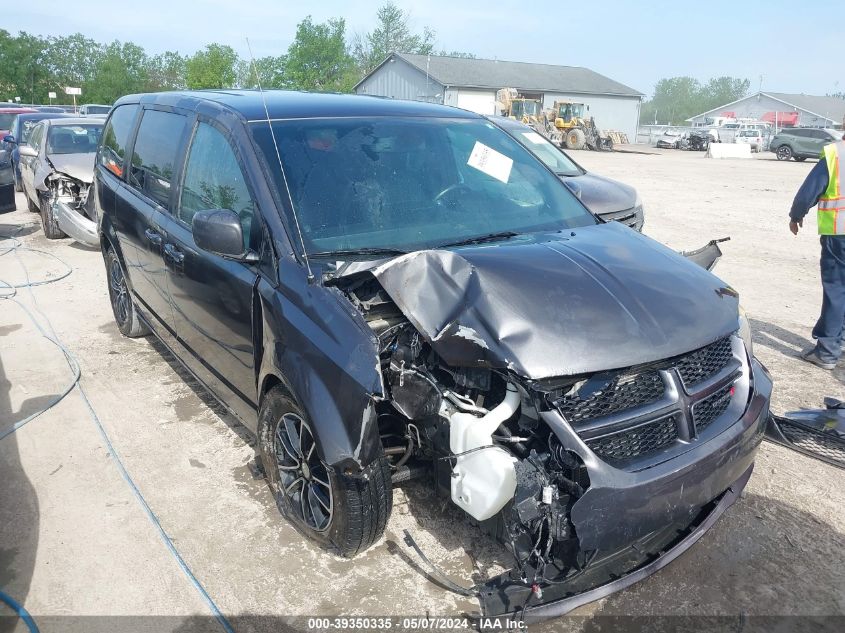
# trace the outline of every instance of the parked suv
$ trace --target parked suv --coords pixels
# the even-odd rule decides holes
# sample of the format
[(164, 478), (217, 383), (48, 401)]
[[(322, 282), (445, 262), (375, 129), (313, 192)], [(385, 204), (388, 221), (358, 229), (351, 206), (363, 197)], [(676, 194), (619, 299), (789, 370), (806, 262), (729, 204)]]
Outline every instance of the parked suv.
[(809, 128), (784, 128), (770, 140), (769, 150), (775, 153), (778, 160), (788, 160), (792, 158), (799, 162), (809, 158), (819, 158), (825, 145), (843, 139), (843, 132), (831, 129)]
[(648, 576), (690, 547), (738, 496), (748, 480), (767, 419), (772, 380), (753, 355), (748, 322), (740, 312), (736, 290), (666, 247), (617, 223), (600, 223), (540, 160), (502, 130), (478, 114), (438, 105), (351, 95), (230, 91), (168, 93), (123, 97), (109, 114), (96, 160), (94, 183), (111, 304), (120, 332), (133, 338), (153, 331), (257, 438), (258, 460), (281, 510), (303, 533), (349, 557), (378, 541), (391, 512), (393, 484), (419, 477), (512, 552), (518, 567), (470, 590), (486, 615), (517, 612), (529, 621), (561, 614)]

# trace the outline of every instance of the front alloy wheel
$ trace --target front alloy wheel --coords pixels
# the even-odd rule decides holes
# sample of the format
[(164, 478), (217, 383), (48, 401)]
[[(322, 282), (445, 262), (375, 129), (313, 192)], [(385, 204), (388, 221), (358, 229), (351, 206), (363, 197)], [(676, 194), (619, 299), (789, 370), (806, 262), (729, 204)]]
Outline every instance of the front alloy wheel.
[(332, 521), (333, 505), (332, 488), (326, 466), (322, 463), (317, 454), (315, 441), (311, 430), (301, 417), (294, 413), (286, 413), (277, 424), (274, 436), (274, 450), (279, 478), (279, 486), (289, 503), (289, 507), (308, 528), (321, 533), (328, 529)]

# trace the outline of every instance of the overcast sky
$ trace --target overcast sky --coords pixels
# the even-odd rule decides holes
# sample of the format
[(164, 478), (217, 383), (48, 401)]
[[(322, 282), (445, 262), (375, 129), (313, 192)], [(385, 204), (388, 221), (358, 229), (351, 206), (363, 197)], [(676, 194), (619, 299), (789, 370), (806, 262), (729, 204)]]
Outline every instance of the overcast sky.
[[(841, 45), (845, 23), (845, 3), (841, 0), (751, 0), (727, 2), (721, 0), (626, 2), (620, 0), (564, 1), (396, 0), (398, 5), (411, 12), (414, 30), (429, 26), (437, 32), (437, 49), (467, 51), (484, 58), (585, 66), (650, 95), (657, 79), (686, 74), (703, 80), (724, 74), (749, 79), (754, 92), (762, 82), (763, 90), (815, 94), (845, 91)], [(315, 21), (344, 16), (349, 34), (366, 32), (373, 27), (379, 1), (329, 0), (292, 2), (288, 0), (150, 0), (129, 3), (86, 0), (36, 0), (32, 2), (13, 1), (6, 9), (0, 28), (43, 35), (65, 35), (79, 31), (99, 41), (128, 40), (141, 45), (152, 55), (169, 49), (190, 54), (208, 42), (226, 43), (247, 57), (245, 38), (249, 37), (256, 56), (283, 54), (294, 36), (296, 24), (310, 13)]]

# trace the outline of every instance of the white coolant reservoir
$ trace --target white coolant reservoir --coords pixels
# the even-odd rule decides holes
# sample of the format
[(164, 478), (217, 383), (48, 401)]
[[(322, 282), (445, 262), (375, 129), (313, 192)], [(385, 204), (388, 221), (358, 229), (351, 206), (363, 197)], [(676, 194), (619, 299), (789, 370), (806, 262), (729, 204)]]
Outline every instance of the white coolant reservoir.
[[(478, 520), (490, 519), (514, 496), (516, 489), (515, 458), (502, 448), (493, 446), (492, 436), (501, 424), (515, 413), (520, 403), (519, 393), (513, 385), (508, 384), (505, 399), (499, 405), (482, 416), (459, 411), (450, 415), (450, 449), (457, 456), (451, 479), (451, 496), (454, 503)], [(460, 454), (483, 446), (491, 446), (465, 455)]]

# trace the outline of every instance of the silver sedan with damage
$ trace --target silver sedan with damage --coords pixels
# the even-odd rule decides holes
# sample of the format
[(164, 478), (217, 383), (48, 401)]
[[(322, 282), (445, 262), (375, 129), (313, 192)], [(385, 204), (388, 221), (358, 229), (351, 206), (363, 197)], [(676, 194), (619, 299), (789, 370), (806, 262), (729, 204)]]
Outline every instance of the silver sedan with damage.
[(103, 125), (102, 121), (89, 118), (44, 119), (33, 129), (26, 144), (20, 147), (21, 183), (30, 210), (40, 213), (45, 236), (49, 239), (56, 239), (68, 236), (84, 244), (95, 246), (99, 244), (96, 226), (96, 215), (93, 205), (89, 203), (89, 193), (93, 177), (94, 160)]

